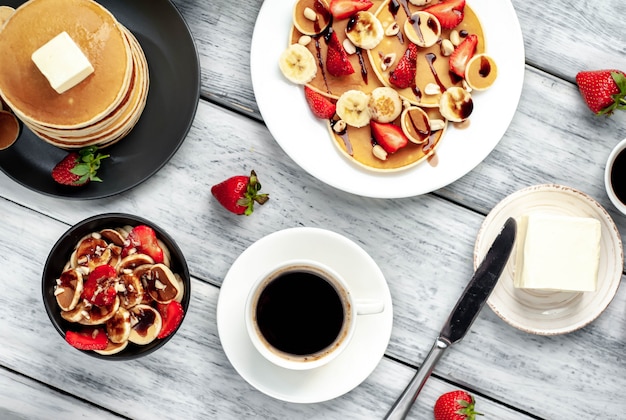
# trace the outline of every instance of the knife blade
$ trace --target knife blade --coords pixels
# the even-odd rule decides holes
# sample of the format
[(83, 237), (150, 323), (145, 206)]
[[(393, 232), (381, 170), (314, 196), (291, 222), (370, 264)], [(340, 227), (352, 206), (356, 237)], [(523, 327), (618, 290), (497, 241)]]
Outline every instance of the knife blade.
[(496, 284), (510, 256), (515, 241), (517, 226), (514, 218), (508, 218), (498, 235), (494, 240), (483, 260), (476, 270), (443, 326), (431, 350), (413, 378), (387, 414), (385, 419), (392, 420), (405, 418), (435, 366), (447, 348), (461, 340), (468, 331), (481, 310)]

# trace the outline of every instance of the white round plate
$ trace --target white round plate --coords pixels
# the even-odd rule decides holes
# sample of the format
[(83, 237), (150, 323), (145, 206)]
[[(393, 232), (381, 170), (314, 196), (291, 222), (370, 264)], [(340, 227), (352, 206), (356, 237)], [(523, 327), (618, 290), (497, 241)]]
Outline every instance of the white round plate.
[[(358, 245), (341, 235), (324, 229), (303, 227), (287, 229), (273, 233), (255, 242), (240, 255), (229, 270), (222, 285), (217, 307), (217, 325), (221, 343), (230, 362), (238, 373), (249, 383), (263, 393), (281, 400), (297, 403), (313, 403), (329, 400), (345, 394), (357, 386), (368, 377), (378, 364), (383, 356), (390, 338), (393, 319), (391, 296), (383, 274), (373, 259)], [(254, 347), (247, 333), (244, 317), (244, 305), (250, 288), (258, 276), (280, 262), (303, 258), (316, 260), (331, 267), (346, 279), (356, 299), (382, 299), (385, 306), (383, 313), (359, 316), (355, 334), (346, 350), (334, 360), (319, 368), (299, 371), (282, 368), (266, 360)]]
[(508, 217), (518, 218), (523, 215), (535, 212), (576, 217), (591, 217), (601, 221), (601, 244), (597, 288), (596, 292), (568, 292), (516, 289), (513, 284), (513, 278), (515, 266), (515, 249), (497, 284), (487, 302), (491, 309), (507, 323), (521, 330), (538, 335), (554, 335), (568, 333), (583, 327), (597, 318), (612, 300), (620, 284), (623, 267), (623, 254), (621, 238), (616, 226), (606, 210), (592, 198), (581, 192), (566, 186), (547, 184), (525, 188), (507, 197), (494, 207), (484, 220), (477, 237), (474, 252), (474, 266), (478, 267), (493, 240)]
[[(518, 20), (510, 0), (467, 0), (469, 4), (481, 20), (487, 44), (487, 51), (498, 64), (498, 78), (490, 90), (474, 94), (474, 108), (469, 127), (461, 130), (451, 126), (437, 148), (438, 164), (434, 167), (426, 162), (405, 170), (386, 173), (371, 171), (356, 164), (339, 152), (328, 132), (325, 121), (314, 118), (305, 100), (302, 86), (289, 83), (280, 72), (278, 64), (280, 54), (287, 47), (292, 18), (293, 1), (277, 0), (265, 0), (258, 15), (251, 44), (251, 74), (254, 91), (259, 108), (268, 129), (285, 152), (303, 169), (323, 182), (340, 190), (359, 195), (378, 198), (399, 198), (424, 194), (446, 186), (466, 174), (486, 158), (499, 142), (507, 129), (517, 108), (522, 89), (525, 65), (523, 38)], [(371, 10), (376, 10), (380, 2), (376, 1)]]

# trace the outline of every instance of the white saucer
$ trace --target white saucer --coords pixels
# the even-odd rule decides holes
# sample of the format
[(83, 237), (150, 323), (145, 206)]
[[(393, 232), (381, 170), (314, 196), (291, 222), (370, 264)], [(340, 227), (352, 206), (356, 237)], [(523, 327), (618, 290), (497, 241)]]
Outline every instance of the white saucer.
[[(228, 272), (223, 282), (217, 306), (217, 328), (224, 351), (236, 371), (249, 383), (263, 393), (280, 400), (297, 403), (312, 403), (326, 401), (347, 393), (366, 379), (377, 366), (384, 354), (390, 338), (393, 319), (391, 295), (383, 274), (373, 259), (359, 246), (343, 236), (333, 232), (317, 228), (302, 227), (283, 230), (271, 234), (255, 242), (238, 257)], [(304, 371), (287, 370), (271, 363), (257, 352), (247, 334), (244, 318), (244, 306), (248, 292), (256, 278), (271, 267), (282, 261), (299, 258), (317, 260), (333, 268), (348, 282), (355, 297), (359, 299), (377, 298), (383, 300), (386, 309), (380, 314), (360, 316), (354, 336), (348, 348), (334, 360), (320, 368)]]
[(484, 220), (476, 240), (474, 254), (474, 267), (478, 266), (491, 243), (508, 217), (518, 218), (524, 214), (535, 212), (568, 216), (593, 217), (601, 222), (601, 244), (597, 288), (596, 292), (568, 292), (516, 289), (513, 284), (515, 261), (515, 248), (502, 275), (487, 302), (491, 309), (506, 322), (520, 330), (539, 335), (554, 335), (572, 332), (592, 322), (602, 313), (612, 300), (620, 284), (623, 267), (623, 254), (621, 237), (612, 219), (603, 207), (591, 197), (577, 190), (564, 186), (547, 184), (529, 187), (516, 192), (507, 197), (494, 207)]

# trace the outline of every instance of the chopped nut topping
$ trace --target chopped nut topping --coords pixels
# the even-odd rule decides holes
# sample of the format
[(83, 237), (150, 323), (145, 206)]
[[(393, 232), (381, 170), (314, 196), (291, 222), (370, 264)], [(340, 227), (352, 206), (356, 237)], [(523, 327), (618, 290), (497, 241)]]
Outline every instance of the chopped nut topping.
[(313, 22), (317, 20), (317, 16), (316, 12), (312, 9), (308, 7), (306, 7), (303, 13), (305, 17), (306, 18), (311, 21), (313, 21)]
[(347, 54), (352, 55), (356, 53), (356, 48), (354, 44), (349, 40), (351, 39), (345, 38), (342, 44)]
[(393, 23), (388, 26), (385, 30), (385, 35), (390, 36), (394, 36), (398, 34), (400, 30), (400, 28), (397, 22), (394, 21)]
[(298, 39), (298, 43), (304, 46), (308, 45), (312, 40), (313, 39), (309, 36), (307, 35), (303, 35)]
[(433, 83), (429, 83), (425, 86), (424, 91), (424, 93), (428, 95), (435, 95), (441, 93), (441, 91), (438, 85)]

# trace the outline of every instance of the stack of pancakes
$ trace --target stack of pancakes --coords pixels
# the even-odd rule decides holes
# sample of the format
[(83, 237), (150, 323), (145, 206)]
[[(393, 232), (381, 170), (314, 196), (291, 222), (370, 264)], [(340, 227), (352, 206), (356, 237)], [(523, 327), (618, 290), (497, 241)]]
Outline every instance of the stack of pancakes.
[[(106, 147), (115, 143), (128, 134), (137, 122), (145, 106), (149, 84), (149, 76), (147, 62), (142, 49), (136, 39), (108, 10), (92, 0), (30, 0), (19, 7), (0, 30), (0, 57), (4, 57), (0, 72), (0, 96), (25, 125), (44, 141), (65, 149), (78, 149), (88, 146)], [(94, 72), (77, 85), (61, 94), (57, 93), (31, 59), (31, 54), (63, 31), (68, 33), (75, 43), (79, 46), (94, 68)]]

